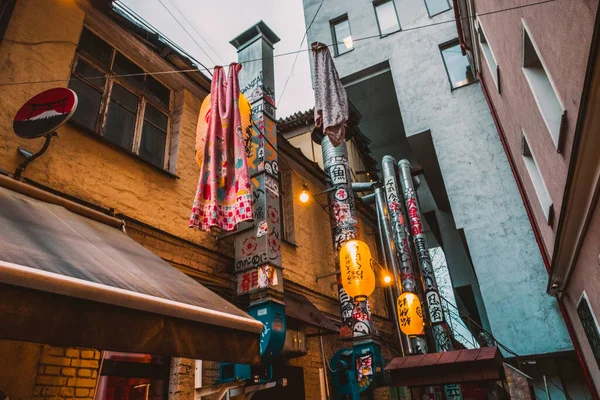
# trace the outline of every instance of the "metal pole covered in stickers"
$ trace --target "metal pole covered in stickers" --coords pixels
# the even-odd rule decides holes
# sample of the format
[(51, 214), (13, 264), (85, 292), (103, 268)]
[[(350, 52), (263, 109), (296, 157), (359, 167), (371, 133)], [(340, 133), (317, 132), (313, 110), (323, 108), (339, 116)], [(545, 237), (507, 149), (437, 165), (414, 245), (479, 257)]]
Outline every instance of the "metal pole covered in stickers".
[[(252, 131), (246, 145), (249, 172), (252, 184), (254, 207), (254, 224), (249, 226), (239, 227), (240, 232), (235, 238), (235, 295), (250, 295), (250, 314), (261, 321), (265, 326), (261, 340), (261, 354), (263, 363), (270, 362), (278, 356), (284, 342), (286, 325), (283, 301), (283, 284), (280, 242), (280, 178), (277, 155), (277, 136), (275, 111), (273, 45), (280, 40), (277, 36), (262, 20), (229, 42), (238, 50), (238, 62), (244, 65), (239, 75), (241, 92), (251, 104)], [(252, 62), (247, 60), (261, 60)]]
[[(403, 197), (398, 190), (398, 185), (396, 177), (396, 160), (392, 157), (387, 155), (382, 158), (382, 170), (385, 193), (393, 230), (393, 236), (396, 247), (397, 257), (399, 260), (400, 277), (402, 292), (410, 292), (415, 294), (420, 297), (417, 288), (417, 282), (410, 251), (410, 235), (406, 220), (406, 215), (404, 212)], [(409, 349), (409, 353), (420, 352), (416, 349), (426, 350), (425, 346), (411, 343), (412, 347)], [(422, 337), (416, 338), (414, 342), (425, 343), (425, 339)]]
[[(413, 239), (421, 272), (421, 279), (427, 308), (435, 342), (436, 352), (443, 352), (453, 350), (453, 345), (451, 340), (451, 336), (446, 323), (442, 307), (441, 300), (423, 228), (421, 215), (414, 187), (411, 171), (411, 163), (407, 160), (403, 159), (398, 162), (401, 182), (404, 194), (404, 198), (412, 232)], [(462, 399), (462, 396), (459, 385), (446, 385), (444, 388), (447, 399)]]
[(375, 190), (375, 197), (378, 220), (378, 226), (382, 240), (381, 246), (383, 251), (387, 253), (388, 269), (391, 269), (394, 279), (394, 283), (390, 287), (392, 295), (391, 303), (395, 324), (401, 347), (404, 356), (413, 353), (410, 339), (402, 333), (397, 316), (398, 312), (396, 301), (402, 293), (400, 285), (400, 269), (396, 246), (393, 239), (392, 225), (390, 219), (390, 215), (385, 197), (384, 189), (378, 186)]
[[(358, 238), (358, 230), (354, 194), (352, 186), (347, 148), (345, 141), (335, 148), (328, 137), (324, 136), (321, 141), (326, 179), (328, 186), (333, 189), (329, 194), (329, 203), (330, 219), (336, 262), (335, 266), (339, 265), (339, 251), (345, 241)], [(353, 338), (369, 336), (373, 330), (368, 297), (353, 299), (346, 293), (338, 279), (338, 286), (342, 323), (340, 338)]]
[[(273, 44), (280, 40), (267, 26), (265, 30), (257, 24), (230, 42), (238, 49), (238, 61), (244, 65), (239, 75), (241, 91), (251, 104), (252, 113), (251, 140), (246, 145), (249, 173), (252, 184), (254, 207), (254, 227), (237, 235), (235, 245), (236, 294), (241, 295), (269, 288), (282, 292), (280, 236), (279, 170), (276, 149), (271, 148), (265, 138), (276, 147), (277, 142), (275, 117), (273, 61), (266, 56), (273, 55)], [(244, 61), (261, 57), (263, 61), (248, 63)]]

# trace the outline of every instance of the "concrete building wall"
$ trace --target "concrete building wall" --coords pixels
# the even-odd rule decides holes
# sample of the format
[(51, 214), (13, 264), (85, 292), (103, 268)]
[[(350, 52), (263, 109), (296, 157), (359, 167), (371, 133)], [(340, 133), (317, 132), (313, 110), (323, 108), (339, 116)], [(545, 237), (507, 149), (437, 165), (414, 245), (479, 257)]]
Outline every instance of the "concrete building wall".
[[(457, 228), (463, 228), (467, 240), (492, 330), (496, 338), (520, 354), (539, 354), (571, 349), (572, 345), (554, 299), (545, 294), (547, 275), (520, 197), (479, 84), (475, 83), (452, 91), (438, 46), (457, 37), (452, 9), (430, 19), (422, 0), (396, 0), (395, 5), (403, 31), (379, 39), (375, 15), (368, 4), (358, 0), (324, 2), (308, 35), (308, 43), (315, 41), (332, 43), (329, 20), (348, 13), (355, 49), (334, 59), (341, 78), (382, 62), (389, 62), (405, 129), (408, 136), (430, 129)], [(311, 21), (321, 1), (304, 0), (305, 20)], [(370, 36), (375, 38), (358, 40)], [(438, 25), (420, 28), (432, 24)]]
[[(496, 87), (485, 59), (481, 59), (481, 70), (493, 104), (496, 109), (519, 173), (521, 177), (548, 255), (551, 258), (561, 208), (587, 64), (595, 17), (598, 6), (598, 0), (584, 0), (580, 1), (558, 0), (550, 3), (534, 5), (509, 12), (481, 15), (479, 19), (499, 67), (500, 83), (500, 93)], [(557, 149), (539, 110), (534, 96), (522, 69), (522, 24), (527, 24), (531, 37), (537, 46), (551, 80), (566, 112), (566, 125), (563, 131), (563, 143), (561, 148)], [(553, 205), (555, 219), (549, 224), (544, 215), (521, 154), (522, 130), (526, 133), (528, 142), (540, 170)], [(476, 14), (486, 14), (498, 9), (498, 2), (491, 0), (475, 0)], [(512, 1), (511, 6), (526, 5), (537, 2), (533, 0)], [(552, 21), (550, 29), (548, 21)]]

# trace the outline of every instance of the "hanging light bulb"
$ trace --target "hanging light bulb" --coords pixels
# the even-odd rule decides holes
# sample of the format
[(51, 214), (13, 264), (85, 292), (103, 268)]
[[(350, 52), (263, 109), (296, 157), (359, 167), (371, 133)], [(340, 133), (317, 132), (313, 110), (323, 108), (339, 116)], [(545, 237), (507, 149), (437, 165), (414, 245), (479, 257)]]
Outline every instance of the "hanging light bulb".
[(386, 284), (390, 284), (392, 282), (392, 278), (389, 274), (385, 274), (383, 278), (383, 282)]
[(303, 189), (300, 195), (300, 202), (305, 203), (309, 201), (310, 196), (308, 191), (308, 187), (306, 183), (303, 183)]

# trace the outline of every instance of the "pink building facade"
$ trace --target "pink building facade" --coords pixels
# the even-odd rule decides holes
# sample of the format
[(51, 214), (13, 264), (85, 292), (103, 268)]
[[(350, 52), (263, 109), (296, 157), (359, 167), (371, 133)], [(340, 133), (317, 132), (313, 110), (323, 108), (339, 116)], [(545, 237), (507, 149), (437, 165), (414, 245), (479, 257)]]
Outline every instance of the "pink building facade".
[(600, 216), (597, 205), (600, 170), (600, 149), (598, 136), (598, 78), (597, 56), (598, 0), (579, 1), (559, 0), (548, 2), (525, 0), (498, 3), (492, 0), (459, 0), (454, 3), (462, 50), (473, 57), (481, 83), (518, 185), (546, 266), (549, 272), (548, 293), (557, 297), (588, 383), (597, 393), (600, 388), (600, 329), (596, 312), (600, 312)]

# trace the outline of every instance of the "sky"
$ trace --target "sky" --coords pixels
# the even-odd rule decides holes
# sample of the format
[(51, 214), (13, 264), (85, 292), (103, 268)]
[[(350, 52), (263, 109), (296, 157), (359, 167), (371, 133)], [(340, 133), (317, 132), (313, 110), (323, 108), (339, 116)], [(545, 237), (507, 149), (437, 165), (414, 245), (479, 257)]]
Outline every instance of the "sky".
[[(302, 0), (130, 0), (121, 0), (149, 23), (211, 70), (214, 65), (226, 65), (237, 60), (236, 50), (229, 41), (262, 19), (282, 40), (275, 45), (275, 54), (298, 51), (305, 31), (305, 25)], [(303, 50), (299, 55), (292, 73), (295, 54), (275, 58), (275, 87), (277, 106), (277, 118), (283, 118), (298, 111), (304, 111), (311, 108), (314, 104), (308, 52)], [(167, 11), (161, 1), (173, 14), (198, 43), (200, 48), (194, 41)], [(290, 78), (282, 97), (282, 92), (289, 75)], [(308, 49), (305, 39), (302, 49)], [(180, 13), (178, 9), (185, 13), (185, 19)], [(190, 21), (194, 28), (189, 25), (186, 19)]]

